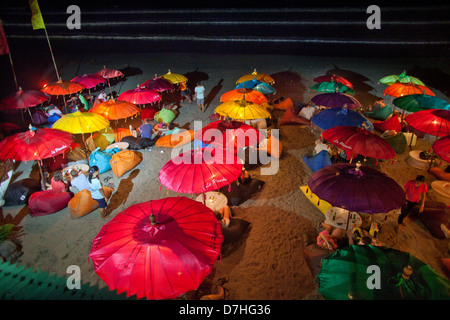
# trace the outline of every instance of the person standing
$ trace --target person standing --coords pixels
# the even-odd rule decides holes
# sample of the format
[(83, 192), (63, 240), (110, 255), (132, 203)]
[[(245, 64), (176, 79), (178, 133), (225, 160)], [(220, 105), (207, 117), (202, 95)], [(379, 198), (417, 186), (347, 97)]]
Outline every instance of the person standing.
[(181, 82), (179, 86), (181, 95), (181, 99), (182, 99), (180, 102), (184, 102), (183, 101), (183, 97), (188, 100), (190, 104), (192, 101), (190, 98), (191, 92), (189, 88), (187, 87), (186, 82)]
[(102, 218), (106, 218), (107, 214), (106, 212), (107, 206), (107, 202), (106, 195), (103, 189), (103, 187), (99, 178), (99, 169), (97, 166), (93, 166), (89, 168), (89, 171), (88, 182), (90, 189), (92, 198), (99, 203), (100, 210), (101, 216)]
[(406, 183), (404, 187), (406, 195), (406, 203), (402, 206), (400, 215), (398, 219), (398, 224), (407, 225), (403, 221), (409, 213), (414, 206), (420, 205), (419, 213), (423, 212), (427, 191), (428, 193), (428, 188), (425, 182), (425, 177), (422, 175), (417, 175), (415, 180), (410, 180)]
[(195, 93), (194, 100), (198, 101), (197, 102), (198, 107), (202, 112), (206, 111), (204, 109), (204, 93), (205, 89), (201, 82), (198, 82), (196, 87), (195, 88)]

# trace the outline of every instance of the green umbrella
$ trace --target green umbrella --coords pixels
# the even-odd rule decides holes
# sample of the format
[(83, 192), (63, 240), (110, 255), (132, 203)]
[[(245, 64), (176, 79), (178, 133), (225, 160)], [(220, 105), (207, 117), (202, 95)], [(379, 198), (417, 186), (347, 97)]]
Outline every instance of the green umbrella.
[(430, 109), (439, 109), (450, 110), (450, 104), (446, 101), (437, 97), (424, 94), (412, 94), (401, 97), (393, 99), (393, 104), (397, 107), (410, 112), (415, 112)]
[(353, 94), (354, 92), (353, 90), (342, 84), (334, 81), (330, 81), (328, 82), (322, 82), (316, 83), (308, 88), (310, 89), (308, 90), (314, 90), (319, 92), (323, 92), (330, 93), (337, 92), (349, 94)]
[(412, 83), (420, 85), (425, 86), (425, 85), (422, 81), (415, 77), (406, 75), (405, 71), (399, 75), (392, 75), (384, 77), (383, 78), (379, 80), (379, 82), (384, 84), (391, 85), (397, 83), (408, 83), (412, 82)]
[(351, 245), (338, 250), (328, 257), (323, 259), (321, 270), (317, 276), (316, 280), (319, 284), (319, 292), (325, 299), (332, 300), (398, 300), (402, 299), (409, 300), (450, 300), (450, 281), (428, 265), (419, 260), (408, 253), (389, 248), (366, 245)]

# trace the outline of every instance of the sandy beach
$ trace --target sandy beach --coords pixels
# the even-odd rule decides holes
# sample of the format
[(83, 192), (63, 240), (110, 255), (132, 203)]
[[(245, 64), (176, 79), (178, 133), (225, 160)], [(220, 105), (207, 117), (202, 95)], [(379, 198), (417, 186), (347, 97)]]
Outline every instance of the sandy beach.
[[(399, 74), (404, 71), (419, 78), (432, 89), (436, 96), (448, 101), (450, 66), (439, 64), (435, 59), (415, 58), (390, 59), (374, 58), (317, 57), (298, 55), (222, 55), (185, 53), (121, 54), (86, 54), (82, 57), (69, 55), (57, 57), (63, 62), (59, 71), (63, 80), (87, 73), (95, 73), (105, 66), (112, 69), (137, 68), (135, 73), (114, 84), (112, 88), (120, 94), (157, 75), (161, 75), (169, 71), (187, 75), (191, 86), (199, 79), (203, 80), (206, 91), (207, 109), (205, 113), (199, 112), (195, 103), (182, 103), (175, 124), (192, 129), (193, 120), (201, 120), (206, 126), (222, 94), (234, 88), (237, 78), (254, 70), (271, 75), (275, 79), (276, 97), (289, 97), (296, 102), (308, 103), (317, 92), (307, 92), (315, 77), (326, 74), (342, 75), (354, 84), (355, 96), (364, 106), (372, 105), (376, 100), (384, 99), (392, 105), (390, 98), (382, 96), (386, 85), (377, 83), (379, 79), (389, 74)], [(320, 135), (308, 126), (284, 125), (279, 127), (283, 150), (278, 172), (273, 175), (262, 175), (259, 168), (249, 172), (251, 176), (265, 182), (264, 187), (250, 199), (233, 209), (235, 217), (249, 221), (251, 226), (245, 238), (233, 252), (217, 261), (212, 274), (205, 281), (196, 297), (210, 293), (214, 280), (226, 274), (230, 281), (224, 285), (231, 300), (322, 300), (303, 256), (302, 234), (318, 234), (324, 215), (300, 192), (299, 187), (307, 184), (312, 172), (303, 162), (302, 156), (312, 154), (314, 142)], [(170, 158), (172, 150), (154, 147), (149, 150), (141, 150), (144, 159), (137, 167), (118, 179), (111, 170), (100, 175), (101, 179), (109, 177), (115, 189), (108, 206), (111, 218), (102, 221), (99, 209), (77, 220), (71, 218), (68, 208), (47, 216), (30, 217), (27, 206), (4, 207), (0, 209), (0, 222), (13, 223), (23, 230), (21, 241), (23, 254), (16, 263), (34, 269), (66, 276), (67, 266), (76, 265), (81, 269), (82, 283), (96, 285), (101, 288), (106, 286), (94, 271), (93, 264), (88, 262), (92, 241), (104, 224), (116, 215), (133, 204), (177, 194), (161, 187), (158, 178), (159, 171)], [(450, 258), (449, 239), (436, 239), (420, 221), (411, 219), (407, 227), (397, 228), (397, 212), (391, 212), (385, 221), (383, 215), (374, 215), (374, 220), (381, 224), (380, 241), (388, 247), (408, 252), (448, 277), (440, 258)], [(436, 178), (426, 171), (411, 167), (405, 162), (411, 149), (407, 149), (393, 161), (380, 162), (379, 169), (397, 181), (401, 186), (418, 174), (423, 174), (429, 187)], [(17, 163), (12, 182), (25, 178), (38, 178), (39, 172), (36, 164), (31, 162)], [(428, 150), (435, 138), (427, 137), (419, 140), (412, 149)], [(140, 124), (140, 117), (123, 123), (124, 127)], [(280, 120), (285, 111), (275, 110), (275, 116)], [(442, 161), (440, 165), (444, 168), (448, 165)], [(195, 195), (184, 195), (194, 200)], [(49, 65), (49, 79), (52, 72)]]

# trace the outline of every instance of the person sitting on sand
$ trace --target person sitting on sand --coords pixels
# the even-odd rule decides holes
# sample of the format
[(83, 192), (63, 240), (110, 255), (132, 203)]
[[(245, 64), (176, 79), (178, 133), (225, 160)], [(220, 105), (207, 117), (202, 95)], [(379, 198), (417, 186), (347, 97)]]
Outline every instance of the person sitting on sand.
[(68, 187), (64, 180), (61, 172), (59, 171), (56, 171), (51, 179), (51, 183), (50, 184), (46, 183), (47, 188), (52, 190), (54, 192), (66, 192)]
[(242, 170), (241, 174), (238, 178), (238, 182), (241, 184), (249, 184), (252, 180), (251, 176), (250, 175), (247, 170), (246, 170), (244, 166), (242, 166)]
[(331, 250), (335, 250), (338, 248), (337, 244), (335, 240), (332, 236), (332, 233), (334, 228), (332, 226), (322, 222), (322, 226), (324, 230), (320, 232), (316, 239), (317, 243), (317, 245), (323, 248)]
[(86, 175), (82, 173), (80, 174), (77, 170), (73, 169), (70, 173), (71, 177), (71, 181), (70, 182), (71, 186), (69, 188), (70, 191), (76, 194), (77, 193), (85, 189), (90, 190), (89, 184)]
[(150, 120), (151, 119), (146, 118), (143, 123), (138, 129), (138, 130), (135, 130), (132, 125), (129, 126), (131, 134), (135, 137), (137, 138), (138, 136), (138, 132), (139, 130), (139, 136), (142, 138), (153, 139), (158, 133), (157, 129), (155, 129), (155, 125), (154, 127), (155, 122)]
[(425, 182), (425, 177), (422, 175), (417, 175), (415, 180), (408, 180), (404, 187), (406, 195), (406, 203), (402, 206), (400, 215), (398, 219), (398, 225), (406, 225), (403, 220), (405, 219), (413, 207), (420, 205), (419, 213), (423, 213), (427, 191), (428, 193), (428, 188)]
[(221, 222), (223, 227), (229, 227), (229, 223), (230, 225), (232, 215), (230, 207), (227, 205), (224, 206), (218, 210), (214, 211), (214, 213), (219, 221)]

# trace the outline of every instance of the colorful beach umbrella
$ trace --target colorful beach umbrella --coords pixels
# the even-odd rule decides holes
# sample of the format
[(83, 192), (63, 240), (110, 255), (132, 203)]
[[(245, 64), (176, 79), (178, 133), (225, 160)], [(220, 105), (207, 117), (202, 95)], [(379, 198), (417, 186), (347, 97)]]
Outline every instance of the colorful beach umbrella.
[(252, 89), (257, 91), (265, 95), (271, 94), (275, 94), (276, 93), (276, 89), (268, 83), (262, 82), (253, 87)]
[(435, 96), (435, 94), (428, 88), (427, 87), (411, 83), (396, 83), (391, 85), (384, 90), (384, 95), (389, 95), (396, 98), (401, 97), (408, 95), (415, 94), (425, 94), (433, 96)]
[(393, 103), (394, 105), (406, 111), (413, 112), (430, 109), (439, 109), (450, 110), (450, 104), (446, 101), (437, 97), (429, 95), (424, 93), (425, 94), (413, 94), (393, 99)]
[(25, 109), (39, 105), (50, 100), (50, 96), (42, 91), (34, 90), (22, 90), (22, 88), (18, 88), (20, 89), (12, 96), (4, 98), (0, 101), (0, 107), (3, 109)]
[(314, 78), (313, 81), (318, 83), (323, 82), (329, 82), (333, 81), (341, 84), (351, 89), (353, 89), (353, 87), (352, 83), (343, 77), (342, 76), (332, 75), (325, 75)]
[(254, 70), (251, 74), (247, 74), (242, 76), (238, 79), (236, 83), (238, 84), (242, 82), (249, 81), (255, 79), (258, 81), (265, 82), (272, 85), (273, 83), (274, 85), (275, 81), (272, 77), (267, 74), (263, 73), (258, 73), (256, 69), (254, 69)]
[(108, 82), (104, 78), (99, 75), (95, 74), (83, 74), (72, 79), (71, 82), (75, 82), (81, 84), (87, 89), (92, 89), (98, 86), (99, 85), (104, 85)]
[(386, 213), (392, 210), (401, 208), (405, 203), (406, 199), (404, 190), (397, 182), (380, 171), (367, 166), (361, 166), (360, 163), (352, 164), (339, 163), (324, 167), (313, 174), (308, 181), (308, 185), (312, 192), (319, 198), (328, 202), (333, 206), (345, 209), (352, 212), (362, 212), (371, 214), (380, 213)]
[(317, 276), (317, 280), (319, 287), (318, 292), (327, 300), (450, 300), (450, 281), (444, 276), (428, 265), (408, 253), (390, 248), (367, 245), (351, 245), (340, 249), (323, 259), (321, 269)]
[(333, 108), (329, 109), (325, 109), (321, 111), (317, 114), (312, 117), (311, 120), (312, 123), (323, 130), (326, 130), (338, 126), (350, 126), (361, 127), (364, 123), (366, 130), (372, 131), (373, 127), (372, 122), (366, 118), (360, 113), (353, 110), (349, 110), (346, 108)]
[(330, 143), (345, 151), (347, 158), (351, 159), (359, 155), (376, 159), (391, 159), (395, 158), (396, 154), (393, 148), (381, 137), (363, 128), (351, 126), (337, 126), (326, 130), (322, 133), (322, 137)]
[(384, 84), (391, 85), (397, 83), (411, 83), (423, 86), (425, 86), (425, 85), (421, 80), (417, 78), (412, 76), (408, 76), (405, 71), (398, 75), (391, 75), (384, 77), (379, 80), (379, 82)]
[(413, 128), (423, 133), (439, 137), (450, 135), (450, 110), (433, 109), (429, 110), (424, 110), (416, 112), (405, 117), (405, 121)]
[(95, 113), (100, 115), (104, 117), (105, 119), (110, 120), (115, 120), (127, 118), (135, 115), (139, 113), (139, 109), (133, 104), (125, 101), (110, 99), (110, 100), (100, 103), (94, 106), (89, 112)]
[(167, 73), (161, 76), (163, 78), (171, 82), (172, 84), (176, 84), (189, 81), (187, 80), (189, 79), (185, 76), (181, 74), (177, 73), (172, 73), (170, 69), (169, 68), (168, 73)]
[(104, 66), (104, 68), (94, 74), (103, 77), (107, 81), (109, 89), (110, 89), (110, 93), (112, 93), (112, 90), (110, 84), (110, 79), (114, 79), (124, 77), (124, 73), (118, 70), (114, 69), (109, 69)]
[(143, 298), (155, 300), (164, 299), (174, 299), (186, 292), (197, 289), (205, 278), (210, 274), (216, 261), (219, 257), (223, 239), (221, 223), (217, 219), (212, 211), (200, 202), (183, 197), (173, 197), (149, 201), (133, 205), (116, 215), (112, 220), (105, 224), (94, 239), (89, 257), (93, 261), (95, 272), (108, 286), (112, 290), (117, 290), (118, 294), (126, 292), (127, 297), (135, 295), (139, 299)]
[(148, 80), (140, 85), (139, 84), (139, 88), (144, 88), (158, 92), (162, 92), (169, 91), (173, 90), (174, 88), (173, 84), (169, 81), (163, 78), (157, 77), (155, 74), (155, 78)]
[(450, 162), (450, 136), (446, 136), (437, 140), (432, 144), (432, 148), (434, 151), (436, 155), (437, 155), (445, 161)]
[(144, 88), (139, 88), (138, 86), (138, 88), (126, 91), (119, 95), (118, 100), (126, 101), (136, 105), (154, 104), (156, 102), (161, 100), (162, 96), (158, 92)]
[(81, 84), (73, 82), (67, 81), (62, 81), (61, 79), (57, 81), (47, 84), (45, 84), (41, 91), (47, 94), (57, 96), (63, 96), (73, 94), (81, 91), (85, 89), (85, 87)]
[(98, 114), (91, 112), (82, 112), (78, 111), (76, 112), (64, 115), (53, 124), (52, 127), (53, 129), (57, 129), (75, 134), (91, 133), (102, 130), (110, 125), (109, 121), (102, 116)]
[(57, 156), (66, 152), (70, 147), (73, 140), (72, 134), (57, 129), (43, 128), (33, 129), (30, 124), (30, 130), (9, 136), (0, 141), (0, 160), (5, 161), (8, 159), (19, 161), (37, 161), (41, 178), (41, 186), (44, 191), (46, 186), (43, 173), (41, 160)]
[(328, 93), (337, 92), (343, 93), (352, 94), (354, 93), (352, 89), (340, 83), (333, 81), (329, 81), (331, 82), (321, 82), (311, 85), (308, 90), (313, 90), (315, 91)]
[(236, 151), (237, 149), (255, 145), (264, 139), (263, 135), (256, 129), (251, 126), (241, 122), (225, 120), (227, 121), (215, 121), (205, 126), (200, 130), (195, 133), (195, 138), (209, 145)]
[(361, 103), (355, 98), (347, 94), (338, 92), (334, 92), (332, 93), (324, 93), (314, 96), (311, 100), (314, 104), (318, 106), (322, 106), (330, 108), (337, 108), (347, 106), (348, 109), (357, 109), (361, 108)]
[(223, 149), (217, 148), (205, 148), (201, 149), (195, 149), (178, 155), (167, 162), (159, 172), (159, 180), (163, 186), (170, 190), (180, 193), (198, 194), (216, 190), (229, 185), (233, 182), (238, 179), (242, 171), (242, 162), (232, 153), (227, 152)]
[(238, 100), (243, 100), (255, 103), (256, 104), (260, 104), (264, 103), (268, 101), (266, 97), (261, 93), (258, 91), (251, 89), (242, 88), (240, 89), (236, 89), (229, 91), (225, 93), (220, 97), (220, 101), (223, 102), (228, 102)]
[(259, 105), (248, 101), (242, 100), (232, 101), (223, 103), (216, 107), (215, 112), (221, 116), (228, 117), (234, 120), (245, 120), (264, 119), (272, 117), (266, 109)]
[(252, 89), (256, 86), (261, 83), (266, 83), (264, 82), (259, 81), (254, 78), (254, 79), (242, 82), (237, 84), (235, 88), (236, 89), (241, 89), (243, 88)]

